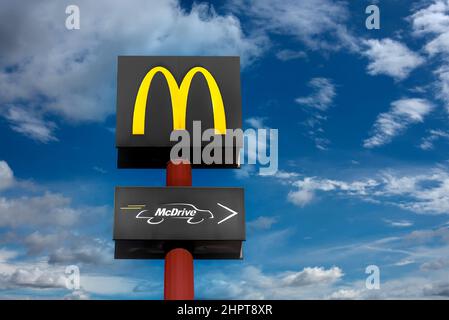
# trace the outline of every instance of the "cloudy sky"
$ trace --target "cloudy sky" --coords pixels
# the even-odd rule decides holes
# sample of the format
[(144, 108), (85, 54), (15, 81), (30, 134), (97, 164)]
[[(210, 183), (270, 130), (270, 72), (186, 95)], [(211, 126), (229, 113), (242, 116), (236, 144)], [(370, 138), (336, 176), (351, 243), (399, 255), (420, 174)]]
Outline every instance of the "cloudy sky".
[[(243, 113), (246, 127), (266, 127), (279, 129), (279, 170), (275, 176), (260, 176), (256, 167), (246, 165), (240, 170), (194, 171), (193, 184), (199, 186), (244, 186), (246, 194), (247, 236), (243, 261), (195, 261), (196, 298), (288, 299), (449, 298), (449, 0), (339, 1), (322, 0), (282, 1), (256, 0), (206, 3), (187, 1), (18, 1), (5, 0), (0, 15), (0, 298), (130, 298), (161, 299), (163, 290), (163, 261), (122, 261), (113, 259), (112, 224), (113, 189), (117, 185), (164, 186), (164, 170), (117, 170), (114, 140), (117, 55), (240, 55), (242, 71)], [(81, 273), (81, 289), (72, 291), (65, 288), (64, 272), (67, 265), (78, 265)], [(77, 4), (81, 11), (81, 30), (65, 29), (66, 5)], [(380, 30), (367, 30), (365, 8), (375, 2), (381, 11)], [(377, 264), (381, 274), (380, 290), (367, 290), (365, 267)]]

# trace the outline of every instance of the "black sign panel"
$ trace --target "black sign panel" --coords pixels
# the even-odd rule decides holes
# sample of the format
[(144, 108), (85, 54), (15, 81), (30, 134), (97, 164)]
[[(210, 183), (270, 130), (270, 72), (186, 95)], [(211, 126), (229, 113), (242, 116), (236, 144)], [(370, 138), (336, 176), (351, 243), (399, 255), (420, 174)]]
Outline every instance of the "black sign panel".
[(115, 198), (114, 238), (116, 245), (115, 258), (130, 258), (141, 259), (164, 258), (165, 253), (173, 247), (187, 247), (192, 253), (195, 258), (212, 259), (237, 259), (242, 258), (242, 242), (245, 238), (244, 199), (243, 189), (239, 188), (157, 187), (116, 187)]
[[(224, 141), (226, 129), (236, 129), (242, 127), (240, 80), (240, 64), (239, 57), (191, 57), (159, 56), (150, 57), (138, 56), (119, 56), (118, 61), (116, 143), (118, 150), (118, 168), (164, 168), (169, 160), (170, 149), (177, 141), (170, 141), (170, 133), (175, 130), (186, 130), (190, 133), (192, 152), (201, 151), (208, 141), (199, 141), (198, 145), (193, 146), (193, 121), (201, 121), (201, 131), (195, 136), (200, 138), (205, 129), (215, 129), (218, 137)], [(238, 167), (238, 147), (228, 145), (223, 147), (222, 155), (226, 146), (233, 152), (232, 162), (208, 165), (208, 167)], [(206, 167), (203, 161), (196, 163), (190, 160), (194, 167)]]

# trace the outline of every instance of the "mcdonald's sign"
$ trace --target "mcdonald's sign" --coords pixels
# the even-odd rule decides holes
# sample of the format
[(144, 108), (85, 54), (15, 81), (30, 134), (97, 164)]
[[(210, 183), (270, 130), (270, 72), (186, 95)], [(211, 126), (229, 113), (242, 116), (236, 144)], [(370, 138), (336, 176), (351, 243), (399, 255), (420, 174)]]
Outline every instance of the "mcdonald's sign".
[[(201, 136), (206, 129), (214, 129), (215, 139), (223, 139), (223, 156), (231, 147), (232, 161), (223, 161), (219, 164), (210, 165), (203, 162), (197, 163), (190, 161), (196, 167), (238, 167), (239, 142), (229, 146), (224, 143), (227, 130), (242, 128), (240, 81), (240, 62), (238, 57), (162, 57), (120, 56), (118, 60), (116, 144), (118, 151), (118, 168), (163, 168), (170, 159), (170, 150), (178, 142), (169, 140), (172, 131), (185, 130), (192, 137)], [(201, 151), (207, 143), (205, 140), (195, 144), (192, 139), (190, 155)], [(196, 133), (193, 124), (196, 120), (201, 122), (201, 131)]]

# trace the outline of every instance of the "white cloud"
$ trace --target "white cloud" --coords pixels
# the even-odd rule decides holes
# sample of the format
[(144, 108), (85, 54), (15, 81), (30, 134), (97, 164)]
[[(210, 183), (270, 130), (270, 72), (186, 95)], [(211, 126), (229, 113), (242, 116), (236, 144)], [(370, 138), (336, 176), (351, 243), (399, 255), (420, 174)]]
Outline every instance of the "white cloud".
[(296, 272), (286, 272), (274, 274), (267, 274), (257, 267), (251, 266), (247, 266), (232, 277), (227, 274), (219, 272), (206, 274), (201, 280), (199, 284), (199, 291), (205, 296), (228, 298), (238, 297), (240, 299), (297, 299), (310, 297), (323, 298), (323, 293), (329, 291), (334, 283), (343, 277), (343, 273), (341, 269), (337, 267), (333, 267), (326, 269), (323, 267), (307, 267), (300, 271)]
[(438, 69), (435, 73), (437, 77), (437, 97), (442, 100), (445, 104), (446, 109), (449, 114), (449, 66), (443, 66)]
[(352, 37), (346, 29), (344, 23), (348, 20), (349, 16), (346, 3), (327, 0), (305, 0), (301, 1), (289, 0), (282, 1), (268, 0), (237, 0), (233, 2), (232, 7), (237, 11), (248, 16), (259, 30), (263, 30), (269, 33), (287, 35), (291, 36), (313, 49), (337, 50), (342, 47), (348, 47), (352, 49), (355, 45)]
[[(372, 201), (389, 205), (393, 205), (406, 210), (418, 213), (431, 214), (449, 214), (449, 173), (443, 168), (425, 169), (426, 173), (412, 173), (406, 174), (398, 172), (381, 172), (372, 178), (360, 180), (349, 181), (325, 179), (314, 177), (306, 177), (296, 181), (291, 185), (295, 188), (290, 191), (287, 198), (291, 202), (299, 206), (304, 206), (314, 200), (317, 192), (331, 192), (338, 195), (356, 197), (366, 201)], [(405, 227), (404, 223), (398, 223)], [(396, 226), (400, 226), (395, 222)]]
[(259, 176), (267, 177), (271, 177), (276, 178), (280, 180), (290, 180), (299, 176), (299, 174), (295, 172), (281, 170), (277, 170), (275, 174), (268, 173), (270, 174), (259, 173)]
[(14, 176), (13, 172), (6, 161), (0, 161), (0, 191), (8, 188), (12, 186), (14, 182)]
[(19, 255), (17, 251), (8, 251), (2, 256), (2, 251), (0, 251), (0, 290), (11, 289), (24, 287), (32, 289), (52, 289), (65, 288), (64, 270), (61, 268), (56, 268), (48, 266), (45, 262), (39, 261), (34, 261), (31, 263), (12, 261), (14, 259)]
[(113, 250), (109, 247), (102, 243), (93, 239), (89, 239), (93, 242), (90, 244), (85, 243), (81, 245), (81, 244), (72, 243), (65, 247), (61, 247), (50, 253), (48, 261), (50, 265), (51, 264), (69, 265), (72, 264), (90, 264), (99, 265), (109, 263), (112, 261), (113, 254)]
[(394, 262), (394, 266), (398, 266), (399, 267), (408, 265), (413, 264), (416, 262), (413, 260), (408, 259), (404, 259), (399, 261), (395, 263)]
[[(259, 281), (265, 285), (255, 288), (251, 286), (250, 292), (243, 292), (258, 299), (265, 299), (269, 298), (282, 299), (277, 293), (282, 292), (287, 299), (385, 299), (423, 299), (448, 297), (436, 288), (442, 288), (447, 281), (448, 263), (434, 260), (449, 256), (449, 230), (447, 226), (426, 230), (416, 230), (407, 234), (402, 231), (394, 236), (377, 239), (369, 239), (354, 241), (344, 244), (337, 244), (303, 247), (277, 254), (273, 259), (278, 263), (293, 265), (298, 263), (318, 265), (337, 265), (344, 264), (350, 261), (353, 266), (345, 269), (345, 276), (339, 281), (338, 277), (330, 278), (328, 283), (317, 283), (307, 286), (275, 288), (271, 290), (271, 284), (266, 277)], [(363, 272), (368, 260), (380, 267), (381, 273), (381, 284), (380, 290), (368, 290), (365, 285), (365, 280), (368, 275)], [(239, 285), (238, 280), (233, 287), (235, 289), (234, 296), (238, 297), (248, 283), (244, 282)], [(284, 279), (287, 274), (302, 273), (300, 271), (282, 273), (278, 280)], [(392, 278), (382, 276), (392, 272), (396, 275)], [(427, 269), (422, 268), (423, 264), (434, 261), (432, 265), (426, 264)], [(410, 266), (398, 271), (398, 267), (408, 265)], [(229, 270), (224, 272), (229, 280)], [(263, 273), (269, 279), (273, 277), (269, 274)], [(328, 275), (333, 268), (326, 269)], [(338, 270), (334, 270), (333, 274), (338, 274)], [(231, 277), (237, 281), (240, 277)], [(349, 280), (345, 277), (358, 280)], [(432, 288), (436, 290), (427, 290)]]
[[(268, 274), (253, 266), (247, 266), (243, 271), (239, 268), (237, 272), (228, 270), (224, 272), (212, 272), (207, 274), (198, 282), (198, 291), (200, 296), (211, 297), (249, 299), (381, 299), (412, 299), (449, 298), (447, 275), (447, 269), (426, 274), (408, 274), (390, 279), (381, 279), (381, 290), (368, 290), (365, 285), (364, 275), (362, 271), (360, 276), (363, 280), (341, 283), (340, 281), (343, 277), (343, 271), (337, 267), (326, 269), (322, 267), (308, 267), (298, 272), (289, 272), (277, 274)], [(291, 283), (285, 280), (291, 276), (294, 280), (296, 275), (305, 280)], [(232, 277), (228, 276), (232, 272)]]
[(397, 80), (401, 80), (407, 77), (412, 70), (424, 63), (424, 59), (420, 56), (409, 49), (403, 44), (397, 41), (387, 38), (381, 40), (373, 39), (363, 41), (367, 48), (363, 54), (370, 60), (370, 62), (367, 68), (369, 74), (373, 75), (384, 74), (392, 77)]
[(364, 282), (358, 281), (351, 283), (352, 289), (349, 285), (337, 290), (327, 297), (330, 299), (371, 300), (379, 300), (391, 299), (395, 300), (400, 299), (410, 299), (414, 300), (419, 299), (447, 299), (449, 295), (448, 292), (449, 285), (441, 277), (437, 279), (429, 279), (428, 277), (411, 275), (393, 279), (393, 280), (382, 281), (380, 290), (369, 290), (364, 287)]
[(14, 258), (18, 256), (18, 254), (16, 251), (8, 250), (2, 248), (1, 250), (0, 248), (0, 261), (1, 263), (6, 262), (6, 261)]
[(250, 221), (247, 223), (248, 227), (253, 229), (256, 230), (264, 230), (271, 229), (272, 225), (276, 223), (277, 222), (277, 218), (276, 217), (264, 216), (259, 216), (257, 219)]
[(66, 300), (86, 300), (90, 299), (90, 295), (86, 292), (83, 290), (75, 290), (69, 293), (70, 294), (65, 295), (63, 299)]
[(390, 226), (393, 227), (402, 228), (409, 227), (413, 226), (413, 222), (412, 222), (408, 220), (396, 220), (398, 221), (388, 219), (384, 219), (384, 222)]
[(298, 188), (298, 189), (294, 191), (290, 191), (288, 194), (288, 200), (292, 203), (301, 207), (302, 207), (310, 203), (311, 203), (315, 196), (314, 190), (311, 190), (307, 188)]
[(50, 272), (36, 267), (34, 268), (18, 268), (11, 274), (7, 276), (3, 275), (4, 279), (1, 279), (0, 282), (6, 283), (10, 286), (15, 287), (22, 287), (44, 289), (65, 288), (65, 278), (62, 273)]
[(373, 127), (373, 135), (364, 141), (364, 147), (369, 148), (379, 147), (392, 141), (394, 137), (404, 132), (410, 125), (421, 122), (427, 114), (433, 110), (434, 106), (427, 100), (415, 98), (403, 99), (397, 100), (391, 103), (391, 107), (389, 111), (384, 113), (379, 114)]
[(268, 119), (265, 117), (252, 117), (245, 120), (245, 122), (250, 126), (256, 129), (266, 128), (265, 123), (265, 121)]
[[(64, 26), (64, 4), (51, 1), (32, 2), (23, 7), (12, 1), (3, 2), (0, 17), (2, 56), (0, 64), (0, 102), (1, 114), (9, 120), (13, 129), (42, 142), (55, 140), (54, 132), (55, 126), (46, 117), (54, 115), (72, 122), (89, 121), (101, 121), (114, 112), (115, 71), (117, 55), (186, 55), (240, 55), (245, 66), (259, 56), (264, 49), (265, 41), (263, 37), (248, 37), (242, 31), (239, 20), (233, 15), (219, 15), (207, 4), (195, 4), (190, 11), (185, 11), (176, 0), (155, 1), (135, 0), (131, 4), (120, 1), (93, 1), (81, 0), (76, 3), (81, 9), (81, 30), (68, 31)], [(17, 105), (13, 110), (6, 105)]]
[[(126, 293), (131, 294), (139, 279), (115, 276), (113, 268), (108, 268), (113, 260), (113, 244), (110, 238), (105, 239), (90, 235), (90, 222), (94, 219), (102, 225), (106, 207), (98, 206), (80, 206), (74, 207), (68, 197), (48, 191), (41, 195), (20, 195), (22, 189), (18, 188), (12, 189), (14, 196), (5, 195), (0, 198), (0, 228), (5, 229), (0, 239), (0, 290), (11, 290), (18, 293), (17, 297), (23, 297), (27, 294), (35, 298), (42, 294), (47, 298), (82, 299), (89, 298), (89, 294), (112, 295)], [(65, 286), (65, 268), (69, 265), (77, 265), (81, 270), (81, 289), (70, 293)], [(0, 161), (0, 172), (2, 177), (1, 182), (13, 179), (13, 173), (5, 161)], [(104, 274), (100, 276), (91, 272), (102, 266)]]
[(104, 207), (93, 207), (73, 208), (71, 205), (71, 199), (59, 194), (46, 192), (42, 195), (38, 196), (25, 196), (14, 198), (0, 197), (0, 226), (22, 227), (39, 226), (71, 226), (78, 222), (81, 215), (89, 213), (99, 213), (104, 211)]
[(60, 247), (62, 243), (64, 235), (55, 233), (51, 234), (43, 234), (39, 231), (35, 231), (27, 236), (23, 239), (23, 243), (27, 246), (29, 254), (36, 254), (40, 253), (45, 250), (53, 249), (56, 247)]
[(385, 185), (384, 190), (380, 191), (378, 195), (385, 196), (395, 196), (412, 197), (409, 201), (404, 200), (396, 204), (403, 209), (414, 211), (420, 213), (449, 213), (449, 199), (448, 195), (449, 187), (449, 174), (445, 171), (436, 169), (427, 174), (422, 174), (411, 176), (396, 177), (391, 175), (386, 175), (383, 182)]
[[(13, 184), (15, 187), (13, 195), (6, 195), (0, 196), (0, 227), (10, 227), (18, 229), (24, 229), (36, 227), (40, 227), (39, 231), (43, 231), (47, 227), (52, 227), (54, 231), (58, 231), (59, 227), (64, 228), (74, 225), (80, 221), (81, 216), (84, 223), (93, 219), (99, 219), (109, 209), (105, 206), (72, 206), (72, 199), (59, 193), (52, 192), (40, 186), (21, 181), (16, 182), (13, 171), (5, 161), (0, 161), (0, 188), (10, 188)], [(45, 246), (52, 242), (60, 243), (62, 239), (36, 232), (26, 238), (22, 238), (16, 240), (28, 242), (36, 246), (30, 250), (33, 251), (40, 246)]]
[(425, 50), (432, 56), (441, 53), (445, 54), (449, 53), (449, 1), (440, 0), (436, 0), (427, 7), (421, 9), (414, 13), (410, 18), (412, 22), (413, 29), (415, 36), (434, 36), (425, 46)]
[(0, 251), (0, 289), (4, 290), (13, 289), (32, 289), (34, 293), (33, 298), (39, 294), (38, 290), (45, 290), (48, 292), (53, 289), (55, 293), (55, 298), (70, 299), (88, 299), (91, 294), (95, 294), (111, 296), (119, 294), (131, 294), (136, 286), (141, 280), (130, 277), (130, 278), (112, 275), (99, 275), (86, 272), (85, 269), (80, 269), (80, 289), (70, 292), (66, 287), (66, 279), (65, 266), (55, 266), (42, 261), (11, 261), (11, 259), (17, 256), (17, 253), (7, 255), (6, 259), (1, 259), (2, 255), (2, 251)]
[(24, 237), (14, 237), (9, 243), (13, 242), (22, 244), (26, 247), (28, 256), (36, 256), (46, 254), (48, 263), (53, 264), (67, 265), (74, 264), (89, 264), (98, 265), (112, 263), (113, 249), (111, 243), (100, 239), (81, 235), (71, 232), (63, 230), (57, 232), (45, 233), (36, 231)]
[(292, 184), (296, 189), (289, 192), (288, 195), (288, 200), (294, 204), (302, 207), (310, 203), (315, 197), (316, 191), (322, 191), (326, 192), (335, 191), (342, 191), (350, 195), (367, 195), (369, 190), (376, 186), (379, 183), (373, 179), (368, 179), (359, 181), (347, 182), (329, 179), (321, 179), (314, 177), (306, 177), (296, 181)]
[(286, 171), (280, 170), (278, 170), (274, 176), (277, 178), (282, 179), (289, 179), (294, 178), (298, 176), (299, 176), (299, 174), (295, 172)]
[(421, 270), (426, 271), (431, 271), (444, 269), (449, 267), (449, 260), (445, 258), (439, 258), (439, 259), (431, 261), (424, 263), (420, 266)]
[(448, 53), (449, 51), (449, 32), (440, 35), (431, 41), (426, 44), (425, 49), (431, 56), (435, 55), (439, 53)]
[(325, 138), (324, 138), (317, 137), (313, 138), (315, 145), (316, 148), (320, 150), (328, 150), (330, 143), (331, 143), (329, 139)]
[(448, 66), (449, 56), (449, 0), (435, 0), (429, 5), (417, 11), (408, 18), (412, 21), (412, 23), (414, 34), (418, 37), (426, 37), (426, 40), (429, 39), (424, 48), (427, 53), (431, 56), (440, 55), (441, 59), (441, 63), (435, 72), (436, 79), (435, 92), (436, 96), (444, 102), (446, 106), (446, 109), (449, 113), (449, 70)]
[(440, 227), (431, 229), (427, 229), (415, 230), (403, 237), (407, 240), (416, 242), (420, 244), (429, 243), (435, 242), (435, 240), (441, 241), (445, 243), (449, 243), (449, 227)]
[(26, 110), (22, 108), (16, 107), (10, 107), (6, 110), (6, 114), (4, 116), (10, 124), (10, 126), (13, 130), (39, 142), (46, 143), (53, 141), (57, 141), (54, 135), (54, 131), (56, 127), (54, 123), (50, 121), (44, 120), (42, 116), (36, 113), (31, 110)]
[(329, 299), (334, 300), (350, 300), (359, 298), (360, 294), (360, 292), (359, 290), (349, 289), (341, 289), (337, 291), (332, 293), (329, 297)]
[[(0, 290), (20, 289), (47, 290), (54, 290), (55, 298), (74, 299), (89, 299), (89, 293), (112, 295), (119, 293), (130, 293), (138, 280), (130, 278), (124, 278), (110, 275), (111, 270), (103, 267), (112, 262), (113, 252), (110, 244), (98, 239), (80, 235), (71, 231), (62, 231), (58, 233), (45, 234), (37, 231), (21, 240), (18, 236), (8, 242), (14, 245), (22, 244), (29, 250), (25, 256), (16, 251), (0, 249)], [(59, 289), (66, 289), (66, 277), (65, 268), (69, 265), (77, 265), (81, 271), (81, 289), (76, 292), (68, 293)], [(105, 274), (101, 276), (90, 273), (92, 269), (87, 266), (93, 266), (97, 267), (101, 265)], [(34, 291), (34, 297), (39, 295), (38, 291)], [(134, 285), (125, 285), (130, 283)]]
[(294, 273), (290, 273), (283, 277), (282, 282), (283, 284), (291, 286), (302, 286), (315, 284), (332, 283), (342, 278), (343, 274), (342, 270), (335, 266), (329, 269), (325, 269), (322, 267), (308, 267), (299, 272)]
[(94, 166), (92, 169), (97, 172), (102, 174), (106, 174), (107, 172), (108, 171), (103, 168), (98, 166)]
[(132, 293), (134, 289), (142, 280), (138, 279), (117, 276), (95, 275), (82, 275), (80, 280), (81, 286), (86, 292), (95, 294), (108, 295), (128, 294)]
[[(440, 227), (435, 229), (419, 230), (404, 234), (401, 231), (400, 236), (377, 239), (364, 242), (356, 241), (346, 245), (326, 246), (322, 249), (318, 248), (300, 249), (294, 252), (288, 252), (288, 260), (280, 258), (277, 259), (292, 263), (312, 261), (322, 264), (331, 262), (340, 264), (344, 261), (352, 261), (357, 266), (353, 269), (345, 270), (346, 275), (354, 276), (360, 280), (340, 282), (331, 287), (331, 292), (325, 298), (336, 299), (414, 299), (447, 298), (448, 294), (443, 290), (448, 282), (447, 277), (449, 265), (444, 257), (448, 257), (449, 249), (449, 235), (447, 227)], [(366, 290), (365, 282), (366, 276), (360, 266), (366, 266), (366, 261), (372, 261), (380, 267), (381, 273), (380, 290)], [(394, 278), (388, 279), (381, 274), (395, 272)], [(319, 290), (321, 296), (325, 294), (329, 288)], [(394, 270), (405, 265), (410, 266), (403, 270)], [(316, 293), (311, 293), (310, 296), (316, 297)]]
[(276, 57), (280, 60), (282, 61), (286, 61), (298, 59), (303, 59), (307, 57), (307, 54), (303, 51), (298, 51), (286, 49), (285, 50), (281, 50), (276, 53)]
[(424, 294), (435, 297), (445, 297), (447, 300), (449, 297), (449, 282), (444, 282), (446, 283), (436, 283), (424, 286)]
[(419, 146), (422, 150), (430, 150), (434, 148), (434, 144), (437, 140), (442, 139), (444, 139), (449, 140), (449, 133), (441, 130), (429, 130), (429, 135), (423, 138), (422, 138), (421, 142)]
[(313, 91), (310, 95), (296, 98), (295, 102), (306, 107), (304, 110), (311, 114), (303, 123), (307, 130), (305, 135), (314, 141), (316, 148), (326, 151), (330, 142), (327, 138), (323, 137), (324, 130), (322, 127), (322, 123), (328, 118), (322, 113), (326, 112), (329, 107), (332, 106), (336, 93), (335, 85), (331, 79), (318, 77), (320, 78), (314, 78), (310, 80), (309, 85)]
[(332, 80), (325, 78), (314, 78), (310, 80), (309, 85), (312, 88), (313, 92), (311, 95), (303, 97), (296, 98), (295, 100), (298, 104), (303, 105), (309, 107), (315, 108), (321, 111), (325, 111), (331, 106), (336, 95), (335, 85), (333, 84)]
[[(424, 49), (431, 57), (437, 56), (441, 59), (436, 61), (440, 64), (434, 72), (436, 78), (434, 87), (435, 96), (441, 100), (445, 105), (447, 112), (449, 112), (449, 69), (448, 65), (449, 61), (449, 0), (434, 0), (431, 4), (418, 10), (408, 18), (412, 21), (414, 35), (418, 37), (424, 37), (427, 42)], [(426, 148), (426, 143), (423, 147)]]
[(256, 171), (255, 167), (254, 165), (244, 164), (246, 165), (242, 165), (240, 169), (237, 169), (233, 170), (235, 174), (236, 178), (241, 179), (248, 178), (253, 175)]
[(419, 10), (411, 16), (412, 23), (415, 34), (423, 34), (434, 33), (438, 34), (446, 32), (449, 30), (449, 1), (445, 0), (437, 0), (430, 4), (429, 6)]

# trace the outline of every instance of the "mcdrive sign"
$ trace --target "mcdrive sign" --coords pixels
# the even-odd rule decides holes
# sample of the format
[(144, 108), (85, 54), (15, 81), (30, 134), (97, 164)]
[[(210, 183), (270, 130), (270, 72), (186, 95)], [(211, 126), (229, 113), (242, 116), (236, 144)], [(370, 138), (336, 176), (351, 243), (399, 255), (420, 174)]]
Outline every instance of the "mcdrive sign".
[[(229, 129), (241, 129), (242, 122), (240, 86), (240, 63), (238, 57), (139, 57), (121, 56), (118, 60), (116, 145), (118, 149), (118, 168), (165, 168), (170, 160), (170, 149), (178, 142), (169, 140), (171, 133), (187, 133), (195, 137), (195, 124), (201, 120), (201, 131), (208, 129), (214, 138), (229, 138)], [(117, 187), (115, 193), (115, 214), (114, 225), (115, 259), (155, 259), (164, 258), (165, 254), (173, 248), (187, 248), (195, 258), (242, 259), (242, 243), (245, 239), (245, 233), (243, 189), (239, 188), (154, 187)], [(190, 161), (194, 167), (238, 167), (239, 143), (223, 146), (222, 155), (233, 154), (232, 161), (213, 165), (203, 162), (197, 163)], [(206, 143), (188, 145), (194, 152), (203, 150)]]
[[(195, 146), (193, 142), (194, 136), (201, 136), (206, 129), (214, 129), (216, 138), (225, 139), (228, 129), (237, 129), (242, 127), (240, 82), (240, 64), (239, 57), (160, 57), (120, 56), (118, 60), (116, 145), (118, 149), (118, 168), (164, 168), (170, 159), (170, 148), (178, 142), (170, 140), (170, 135), (173, 131), (182, 130), (188, 131), (192, 140), (190, 154), (202, 150), (207, 142), (201, 141)], [(190, 160), (194, 167), (239, 167), (239, 141), (235, 141), (234, 146), (225, 145), (222, 152), (224, 156), (227, 147), (231, 155), (230, 161), (205, 165), (200, 158), (200, 164)], [(194, 135), (194, 121), (200, 121), (201, 129)]]
[(242, 258), (242, 243), (245, 239), (243, 195), (243, 188), (210, 188), (188, 187), (116, 187), (115, 194), (115, 218), (114, 222), (115, 258), (133, 259), (156, 258), (163, 258), (166, 251), (181, 244), (189, 248), (195, 258), (235, 259)]

